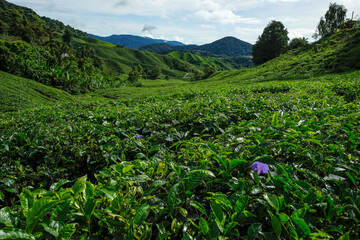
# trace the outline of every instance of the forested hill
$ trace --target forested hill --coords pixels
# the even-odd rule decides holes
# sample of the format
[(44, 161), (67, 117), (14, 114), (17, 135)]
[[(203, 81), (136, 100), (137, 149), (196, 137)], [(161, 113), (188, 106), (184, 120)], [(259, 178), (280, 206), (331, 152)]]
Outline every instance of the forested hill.
[(233, 56), (238, 55), (247, 56), (251, 56), (252, 49), (252, 45), (251, 44), (233, 37), (226, 37), (219, 40), (213, 42), (209, 44), (201, 45), (203, 46), (198, 47), (198, 51), (199, 50), (210, 52), (216, 55), (220, 55)]
[(168, 41), (160, 39), (153, 39), (148, 37), (144, 37), (131, 35), (112, 35), (107, 37), (103, 37), (91, 34), (88, 34), (89, 37), (92, 37), (102, 41), (108, 42), (117, 45), (121, 45), (127, 48), (137, 49), (143, 46), (149, 45), (152, 44), (158, 44), (165, 43), (169, 45), (170, 46), (183, 46), (184, 44), (180, 42), (176, 41)]
[[(66, 26), (62, 22), (38, 15), (31, 9), (22, 7), (0, 0), (0, 70), (30, 79), (74, 93), (84, 92), (95, 89), (102, 88), (117, 87), (128, 84), (128, 75), (134, 71), (140, 76), (145, 78), (154, 79), (160, 76), (167, 76), (181, 78), (189, 73), (201, 73), (203, 68), (174, 57), (125, 48), (121, 46), (110, 44), (87, 36), (85, 32)], [(129, 84), (139, 84), (135, 81)]]
[(168, 44), (153, 44), (146, 46), (140, 48), (140, 50), (151, 50), (155, 52), (162, 53), (168, 53), (172, 51), (177, 51), (190, 52), (202, 55), (203, 56), (235, 56), (239, 55), (244, 56), (251, 56), (252, 50), (252, 44), (246, 42), (238, 39), (234, 37), (225, 37), (211, 43), (198, 46), (196, 45), (175, 46), (171, 46)]

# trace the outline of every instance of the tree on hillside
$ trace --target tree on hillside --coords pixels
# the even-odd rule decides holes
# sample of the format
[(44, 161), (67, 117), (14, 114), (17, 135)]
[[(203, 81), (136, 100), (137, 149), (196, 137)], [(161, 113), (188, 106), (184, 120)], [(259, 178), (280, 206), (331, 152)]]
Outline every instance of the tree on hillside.
[(308, 46), (308, 44), (309, 44), (307, 39), (303, 37), (304, 38), (294, 38), (290, 41), (289, 45), (289, 49), (291, 50), (296, 49), (298, 49)]
[(161, 73), (161, 70), (159, 66), (153, 66), (149, 68), (148, 68), (146, 72), (148, 78), (150, 79), (154, 79), (158, 78)]
[(131, 71), (129, 72), (128, 77), (128, 81), (131, 81), (129, 82), (134, 83), (138, 82), (138, 81), (140, 77), (140, 72), (139, 72), (137, 67), (133, 67)]
[(67, 28), (64, 33), (62, 37), (64, 42), (68, 44), (70, 44), (72, 38), (72, 34), (70, 30)]
[(285, 51), (288, 45), (288, 31), (281, 22), (273, 20), (267, 26), (253, 47), (252, 55), (253, 57), (253, 61), (255, 65), (259, 65), (268, 61), (278, 56)]
[(316, 30), (316, 33), (314, 34), (314, 38), (317, 38), (326, 36), (333, 33), (334, 32), (343, 24), (344, 24), (347, 11), (347, 10), (343, 5), (339, 5), (335, 3), (331, 3), (328, 10), (325, 15), (325, 17), (322, 16)]

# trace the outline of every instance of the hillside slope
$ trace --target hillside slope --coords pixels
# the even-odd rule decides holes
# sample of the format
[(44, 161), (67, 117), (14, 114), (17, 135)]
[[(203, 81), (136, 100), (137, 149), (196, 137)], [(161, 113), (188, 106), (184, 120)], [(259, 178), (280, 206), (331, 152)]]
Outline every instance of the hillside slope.
[(241, 67), (240, 65), (233, 61), (232, 61), (228, 58), (219, 59), (215, 57), (203, 57), (199, 55), (186, 52), (177, 51), (173, 51), (170, 53), (166, 55), (171, 56), (175, 58), (183, 60), (197, 66), (203, 67), (207, 67), (216, 66), (218, 70), (228, 70), (237, 69)]
[(252, 46), (251, 44), (238, 39), (234, 37), (225, 37), (215, 41), (211, 43), (198, 46), (196, 45), (175, 46), (171, 46), (168, 44), (153, 44), (141, 47), (140, 50), (146, 50), (150, 51), (151, 50), (155, 52), (162, 53), (168, 53), (172, 51), (178, 51), (195, 53), (204, 56), (237, 56), (239, 55), (244, 56), (251, 56), (252, 50)]
[(77, 49), (85, 46), (94, 50), (96, 56), (101, 58), (102, 68), (105, 73), (114, 75), (123, 74), (128, 74), (133, 66), (141, 65), (143, 69), (148, 69), (156, 67), (160, 68), (162, 74), (181, 78), (189, 71), (199, 71), (196, 66), (194, 66), (187, 62), (173, 57), (159, 54), (152, 52), (143, 52), (136, 49), (130, 49), (98, 40), (93, 38), (88, 37), (82, 39), (80, 38), (74, 39), (71, 44), (74, 49)]
[(137, 49), (143, 46), (151, 44), (158, 44), (165, 43), (171, 46), (180, 46), (184, 45), (183, 43), (176, 41), (170, 41), (159, 39), (153, 39), (148, 37), (144, 37), (131, 35), (123, 35), (125, 34), (119, 35), (113, 35), (105, 37), (98, 36), (93, 34), (89, 34), (87, 35), (91, 37), (102, 41), (111, 43), (117, 45), (122, 45), (126, 47), (126, 48)]
[(213, 80), (218, 79), (230, 78), (234, 80), (248, 80), (252, 81), (257, 80), (264, 81), (262, 80), (299, 78), (306, 78), (315, 75), (330, 73), (348, 72), (360, 69), (360, 28), (354, 28), (352, 29), (344, 29), (328, 37), (322, 39), (303, 48), (292, 50), (276, 58), (254, 68), (243, 70), (222, 72), (215, 75)]
[(66, 92), (58, 89), (47, 86), (32, 80), (19, 77), (0, 71), (0, 112), (15, 111), (27, 108), (30, 108), (42, 106), (49, 106), (61, 101), (62, 102), (73, 101), (73, 97)]

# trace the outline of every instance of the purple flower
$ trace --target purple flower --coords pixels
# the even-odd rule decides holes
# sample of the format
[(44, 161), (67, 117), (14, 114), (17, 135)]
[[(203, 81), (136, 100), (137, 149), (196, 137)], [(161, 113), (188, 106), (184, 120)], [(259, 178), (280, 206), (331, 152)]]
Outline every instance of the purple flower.
[(238, 100), (242, 100), (241, 96), (240, 98), (239, 96)]
[(269, 170), (269, 166), (267, 164), (256, 161), (257, 162), (254, 162), (251, 166), (252, 169), (257, 172), (258, 176), (259, 175), (262, 173), (267, 174)]
[(139, 139), (143, 137), (143, 135), (138, 135), (134, 137), (137, 139)]

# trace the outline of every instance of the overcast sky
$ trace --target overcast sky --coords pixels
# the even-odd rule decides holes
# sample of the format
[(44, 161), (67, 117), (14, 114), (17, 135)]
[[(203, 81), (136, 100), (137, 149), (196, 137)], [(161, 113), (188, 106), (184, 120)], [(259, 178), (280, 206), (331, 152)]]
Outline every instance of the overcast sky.
[[(8, 0), (12, 3), (31, 8), (41, 16), (49, 17), (63, 22), (86, 32), (102, 36), (108, 36), (114, 34), (130, 34), (170, 40), (177, 40), (187, 44), (200, 44), (209, 43), (226, 36), (233, 36), (253, 44), (266, 26), (272, 20), (281, 21), (288, 30), (290, 39), (296, 37), (307, 37), (310, 41), (320, 18), (327, 10), (331, 1), (327, 0)], [(348, 17), (351, 17), (353, 10), (355, 17), (360, 15), (360, 0), (337, 0), (337, 4), (343, 4), (348, 10)]]

